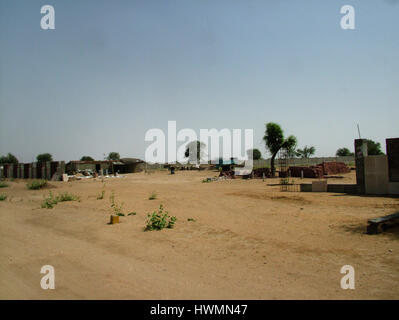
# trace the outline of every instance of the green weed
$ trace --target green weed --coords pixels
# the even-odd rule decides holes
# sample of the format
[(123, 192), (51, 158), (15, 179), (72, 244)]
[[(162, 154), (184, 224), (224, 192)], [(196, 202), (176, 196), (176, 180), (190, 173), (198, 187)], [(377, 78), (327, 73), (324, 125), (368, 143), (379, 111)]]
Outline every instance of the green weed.
[(148, 214), (147, 217), (145, 231), (160, 230), (164, 229), (165, 228), (173, 228), (175, 223), (177, 220), (177, 218), (173, 216), (169, 216), (168, 211), (164, 211), (163, 205), (161, 204), (158, 211), (154, 211), (152, 214)]
[(104, 183), (102, 189), (101, 194), (100, 192), (97, 196), (97, 200), (101, 200), (104, 199), (105, 193), (105, 185)]
[(157, 194), (154, 192), (152, 192), (149, 197), (149, 200), (153, 200), (157, 198)]
[(55, 196), (50, 192), (48, 197), (44, 199), (41, 205), (42, 208), (52, 209), (58, 202), (73, 201), (80, 201), (80, 199), (79, 197), (69, 193), (68, 192), (62, 193), (57, 196)]
[(37, 190), (42, 188), (47, 185), (47, 181), (45, 180), (34, 180), (27, 183), (27, 188), (31, 190)]
[(4, 181), (0, 181), (0, 188), (4, 188), (10, 186)]
[(119, 204), (116, 202), (114, 193), (113, 191), (110, 197), (111, 207), (113, 210), (115, 215), (121, 216), (125, 214), (122, 213), (122, 211), (124, 203), (121, 203)]

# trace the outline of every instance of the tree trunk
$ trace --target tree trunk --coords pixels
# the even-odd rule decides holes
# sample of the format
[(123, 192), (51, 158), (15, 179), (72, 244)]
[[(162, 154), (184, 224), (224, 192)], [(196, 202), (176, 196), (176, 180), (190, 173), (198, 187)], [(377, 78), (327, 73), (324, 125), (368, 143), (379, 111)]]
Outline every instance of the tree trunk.
[(271, 160), (271, 177), (274, 178), (275, 176), (275, 166), (274, 164), (276, 155), (278, 154), (276, 153), (272, 155)]

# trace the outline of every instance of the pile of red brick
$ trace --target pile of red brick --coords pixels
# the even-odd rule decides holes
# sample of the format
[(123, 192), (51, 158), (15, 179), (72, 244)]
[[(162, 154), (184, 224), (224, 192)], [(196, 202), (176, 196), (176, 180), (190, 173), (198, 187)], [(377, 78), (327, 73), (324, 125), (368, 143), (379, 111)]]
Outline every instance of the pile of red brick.
[(328, 175), (337, 174), (346, 173), (350, 172), (350, 169), (345, 163), (341, 162), (322, 162), (324, 163), (317, 165), (322, 167), (324, 174), (324, 175)]
[(290, 176), (293, 177), (301, 177), (301, 173), (303, 170), (303, 177), (306, 178), (319, 178), (323, 177), (323, 169), (319, 166), (312, 166), (308, 167), (302, 166), (291, 166), (290, 168), (289, 166)]
[(301, 177), (301, 173), (303, 170), (303, 178), (321, 178), (325, 175), (338, 174), (346, 173), (350, 172), (350, 168), (346, 164), (342, 162), (325, 162), (314, 166), (307, 167), (299, 166), (293, 166), (289, 167), (291, 177)]

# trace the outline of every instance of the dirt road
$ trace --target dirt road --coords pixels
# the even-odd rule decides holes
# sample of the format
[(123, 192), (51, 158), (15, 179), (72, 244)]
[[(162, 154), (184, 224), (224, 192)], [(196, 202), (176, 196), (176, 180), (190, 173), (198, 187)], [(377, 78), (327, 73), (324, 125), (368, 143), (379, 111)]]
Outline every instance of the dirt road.
[[(280, 192), (278, 186), (269, 186), (279, 180), (230, 180), (202, 183), (202, 178), (214, 176), (214, 172), (179, 172), (174, 175), (163, 172), (149, 174), (140, 173), (105, 180), (105, 199), (97, 200), (103, 184), (100, 179), (68, 182), (50, 182), (51, 188), (37, 191), (27, 190), (25, 181), (10, 182), (10, 187), (0, 189), (8, 198), (0, 203), (0, 299), (372, 299), (399, 299), (399, 229), (393, 229), (385, 234), (371, 235), (364, 234), (367, 219), (395, 212), (399, 209), (399, 198), (365, 197), (326, 193), (308, 193)], [(146, 215), (158, 208), (161, 203), (178, 220), (174, 229), (144, 232)], [(81, 196), (81, 201), (59, 203), (52, 209), (41, 209), (41, 202), (50, 190), (54, 195), (66, 191)], [(121, 224), (107, 225), (111, 212), (109, 197), (113, 189), (117, 202), (124, 202), (124, 212), (138, 213), (120, 218)], [(43, 265), (52, 265), (55, 269), (55, 290), (43, 290), (40, 286), (40, 270)], [(351, 265), (355, 268), (356, 290), (343, 290), (340, 286), (342, 265)], [(354, 181), (354, 173), (349, 173), (343, 181), (348, 182)], [(147, 198), (153, 191), (158, 195), (154, 201)]]

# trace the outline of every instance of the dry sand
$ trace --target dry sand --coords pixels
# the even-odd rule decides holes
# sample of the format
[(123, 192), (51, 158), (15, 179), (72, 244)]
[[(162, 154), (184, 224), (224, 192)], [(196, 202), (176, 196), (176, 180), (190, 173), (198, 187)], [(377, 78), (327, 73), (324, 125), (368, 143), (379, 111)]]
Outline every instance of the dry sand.
[[(367, 219), (389, 214), (399, 209), (399, 198), (371, 197), (326, 193), (279, 192), (279, 187), (267, 185), (278, 183), (279, 179), (255, 180), (230, 180), (202, 183), (202, 178), (215, 176), (216, 172), (178, 172), (173, 176), (164, 171), (151, 174), (140, 173), (106, 180), (106, 192), (104, 200), (95, 199), (103, 185), (100, 179), (68, 182), (50, 182), (52, 188), (36, 191), (26, 190), (26, 181), (10, 181), (10, 187), (0, 190), (8, 195), (8, 200), (0, 202), (0, 299), (372, 299), (399, 299), (399, 232), (397, 228), (380, 235), (365, 235)], [(146, 215), (161, 204), (178, 219), (175, 228), (159, 231), (143, 232)], [(80, 196), (82, 202), (63, 202), (50, 209), (41, 209), (42, 198), (50, 192), (56, 194), (67, 191)], [(123, 201), (125, 213), (135, 211), (138, 215), (121, 217), (121, 224), (107, 225), (111, 212), (109, 197), (113, 189), (117, 201)], [(340, 286), (341, 267), (348, 264), (356, 269), (356, 290), (342, 290)], [(44, 290), (40, 288), (41, 266), (48, 264), (55, 267), (55, 290)], [(355, 181), (352, 171), (342, 179), (329, 182), (348, 183)], [(152, 191), (157, 192), (157, 200), (147, 200)], [(186, 220), (192, 217), (196, 222)]]

